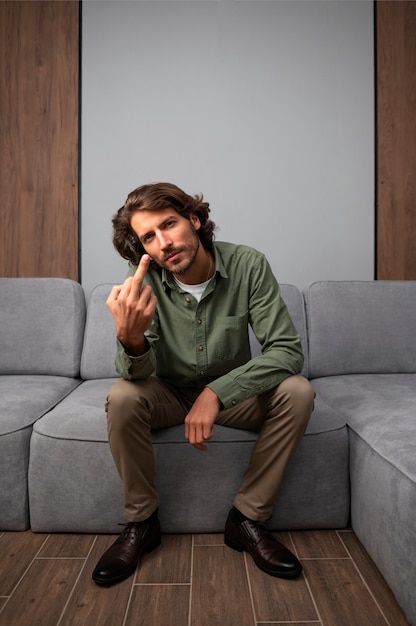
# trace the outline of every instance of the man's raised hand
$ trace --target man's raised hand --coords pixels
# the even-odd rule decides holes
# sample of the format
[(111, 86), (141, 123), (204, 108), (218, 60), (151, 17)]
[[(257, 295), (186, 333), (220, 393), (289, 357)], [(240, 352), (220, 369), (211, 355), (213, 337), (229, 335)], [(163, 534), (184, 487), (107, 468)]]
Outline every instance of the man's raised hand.
[(107, 300), (107, 305), (115, 319), (117, 336), (130, 356), (140, 356), (145, 350), (144, 332), (151, 326), (157, 304), (157, 300), (150, 285), (143, 285), (143, 281), (149, 267), (151, 259), (149, 255), (143, 254), (134, 276), (128, 277), (122, 285), (117, 285), (113, 287)]

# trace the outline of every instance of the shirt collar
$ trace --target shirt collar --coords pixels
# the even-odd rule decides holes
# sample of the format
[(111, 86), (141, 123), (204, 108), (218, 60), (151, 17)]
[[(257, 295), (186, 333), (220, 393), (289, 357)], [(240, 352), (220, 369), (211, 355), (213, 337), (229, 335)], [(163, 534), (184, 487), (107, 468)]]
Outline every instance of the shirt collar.
[[(220, 252), (216, 246), (214, 241), (214, 252), (215, 262), (216, 274), (220, 274), (220, 276), (226, 279), (229, 278)], [(170, 289), (175, 288), (177, 289), (177, 285), (174, 280), (171, 273), (166, 268), (162, 268), (162, 283), (165, 290), (168, 286)]]

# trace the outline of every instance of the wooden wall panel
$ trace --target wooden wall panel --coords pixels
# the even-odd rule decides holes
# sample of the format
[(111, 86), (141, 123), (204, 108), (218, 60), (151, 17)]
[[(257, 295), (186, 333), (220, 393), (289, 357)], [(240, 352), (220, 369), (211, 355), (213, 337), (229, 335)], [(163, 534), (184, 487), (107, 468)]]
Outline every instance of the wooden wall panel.
[(377, 279), (412, 280), (416, 279), (416, 1), (380, 1), (376, 3), (377, 47), (377, 234)]
[(20, 277), (37, 276), (57, 276), (79, 280), (78, 246), (78, 147), (79, 133), (78, 114), (79, 98), (78, 87), (79, 65), (79, 1), (16, 1), (0, 1), (0, 276)]

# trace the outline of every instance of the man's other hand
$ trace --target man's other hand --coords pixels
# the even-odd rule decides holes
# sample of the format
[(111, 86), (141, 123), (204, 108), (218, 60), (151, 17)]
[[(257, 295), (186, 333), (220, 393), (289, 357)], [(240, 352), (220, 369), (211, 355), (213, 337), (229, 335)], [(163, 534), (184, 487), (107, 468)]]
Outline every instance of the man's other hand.
[(205, 443), (209, 441), (212, 437), (214, 432), (214, 423), (219, 413), (221, 404), (219, 398), (210, 388), (206, 387), (198, 397), (185, 419), (185, 436), (192, 445), (197, 449), (203, 451), (207, 450)]

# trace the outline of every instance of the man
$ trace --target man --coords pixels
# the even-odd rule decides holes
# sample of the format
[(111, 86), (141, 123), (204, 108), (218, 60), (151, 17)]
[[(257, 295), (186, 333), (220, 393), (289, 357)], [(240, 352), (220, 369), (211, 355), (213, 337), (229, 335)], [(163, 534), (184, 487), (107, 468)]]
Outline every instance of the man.
[[(119, 538), (104, 554), (92, 574), (96, 584), (108, 585), (121, 581), (134, 572), (143, 554), (156, 548), (161, 542), (151, 429), (170, 427), (184, 423), (184, 436), (197, 450), (206, 451), (216, 424), (260, 431), (249, 464), (225, 525), (225, 543), (232, 548), (250, 553), (257, 566), (270, 575), (287, 578), (298, 576), (302, 569), (298, 559), (267, 531), (264, 524), (271, 516), (286, 466), (300, 442), (313, 409), (314, 392), (309, 382), (299, 374), (303, 361), (300, 339), (281, 297), (278, 284), (264, 255), (249, 247), (213, 241), (215, 225), (209, 218), (209, 204), (200, 196), (191, 197), (173, 184), (158, 183), (135, 188), (113, 220), (115, 248), (130, 262), (130, 271), (124, 283), (113, 288), (106, 302), (116, 322), (117, 344), (116, 367), (122, 378), (110, 389), (106, 404), (110, 448), (124, 487), (126, 526)], [(262, 354), (251, 359), (247, 325), (252, 328), (262, 347)]]

